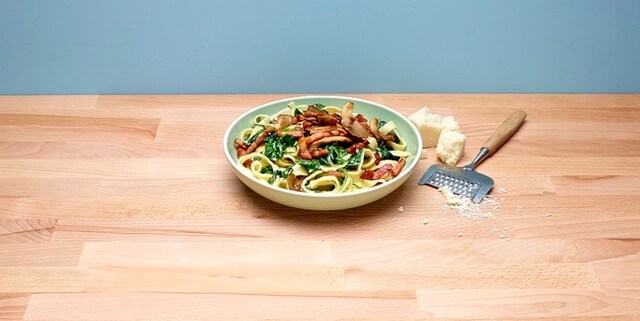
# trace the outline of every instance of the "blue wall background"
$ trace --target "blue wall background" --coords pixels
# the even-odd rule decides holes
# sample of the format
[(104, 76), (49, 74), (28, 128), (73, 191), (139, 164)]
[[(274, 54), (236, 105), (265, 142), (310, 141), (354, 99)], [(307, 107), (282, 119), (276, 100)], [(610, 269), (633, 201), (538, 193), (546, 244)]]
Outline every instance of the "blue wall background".
[(184, 0), (64, 0), (22, 1), (0, 0), (0, 94), (161, 93), (257, 93), (432, 92), (640, 92), (640, 0), (586, 0), (566, 1), (552, 0), (440, 1), (330, 0), (326, 1), (290, 0), (255, 1), (243, 0), (210, 1)]

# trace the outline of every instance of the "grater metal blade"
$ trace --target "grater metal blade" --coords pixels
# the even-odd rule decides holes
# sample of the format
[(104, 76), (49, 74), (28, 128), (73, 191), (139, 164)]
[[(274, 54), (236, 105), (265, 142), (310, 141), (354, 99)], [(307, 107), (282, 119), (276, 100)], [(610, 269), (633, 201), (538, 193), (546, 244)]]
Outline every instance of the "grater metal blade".
[(476, 171), (470, 170), (464, 168), (447, 166), (445, 165), (437, 164), (430, 167), (422, 176), (418, 183), (420, 185), (428, 185), (437, 188), (448, 186), (453, 193), (472, 199), (472, 201), (478, 203), (487, 195), (494, 185), (493, 179)]

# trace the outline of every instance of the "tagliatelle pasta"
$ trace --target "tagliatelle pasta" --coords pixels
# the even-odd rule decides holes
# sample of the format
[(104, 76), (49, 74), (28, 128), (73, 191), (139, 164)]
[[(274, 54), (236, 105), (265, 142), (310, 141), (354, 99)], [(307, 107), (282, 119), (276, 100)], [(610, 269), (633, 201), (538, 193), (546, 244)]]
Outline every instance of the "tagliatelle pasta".
[(292, 101), (286, 108), (273, 115), (264, 114), (256, 116), (238, 138), (234, 140), (239, 165), (255, 178), (267, 184), (290, 190), (311, 193), (346, 193), (383, 184), (398, 175), (411, 155), (407, 151), (406, 141), (400, 136), (393, 121), (386, 122), (377, 118), (367, 120), (363, 115), (354, 113), (354, 104), (348, 101), (342, 108), (318, 104), (308, 105), (297, 105)]

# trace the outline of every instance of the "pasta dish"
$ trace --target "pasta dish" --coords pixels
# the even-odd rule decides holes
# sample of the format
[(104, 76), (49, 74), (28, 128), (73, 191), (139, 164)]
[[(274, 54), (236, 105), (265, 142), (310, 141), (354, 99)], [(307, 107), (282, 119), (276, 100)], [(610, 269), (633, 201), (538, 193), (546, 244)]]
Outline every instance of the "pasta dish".
[(250, 124), (234, 142), (239, 165), (260, 181), (271, 185), (290, 190), (311, 193), (344, 193), (372, 187), (386, 182), (399, 175), (410, 155), (406, 150), (406, 142), (398, 133), (394, 122), (374, 118), (367, 120), (363, 115), (354, 113), (354, 104), (348, 101), (342, 108), (320, 104), (306, 105), (297, 105), (292, 101), (286, 108), (273, 115), (262, 114), (253, 118)]

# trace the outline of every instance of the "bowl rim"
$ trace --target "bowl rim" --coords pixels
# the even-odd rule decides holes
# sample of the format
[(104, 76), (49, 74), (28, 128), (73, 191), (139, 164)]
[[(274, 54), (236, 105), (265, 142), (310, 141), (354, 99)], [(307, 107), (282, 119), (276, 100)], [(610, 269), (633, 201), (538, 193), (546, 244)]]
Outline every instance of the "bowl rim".
[[(354, 97), (337, 95), (305, 95), (285, 98), (268, 102), (252, 108), (238, 116), (226, 129), (223, 139), (223, 150), (228, 161), (235, 171), (254, 182), (271, 190), (287, 194), (296, 197), (317, 199), (322, 198), (332, 199), (352, 197), (363, 194), (368, 194), (379, 190), (383, 190), (394, 182), (399, 181), (404, 182), (410, 176), (420, 160), (423, 144), (420, 133), (417, 128), (408, 118), (392, 108), (388, 106), (368, 100)], [(346, 193), (302, 193), (272, 186), (261, 181), (252, 176), (246, 174), (244, 170), (237, 164), (237, 160), (229, 152), (227, 147), (232, 129), (236, 127), (240, 121), (250, 114), (269, 106), (282, 103), (286, 103), (297, 100), (314, 98), (346, 100), (368, 104), (387, 110), (396, 116), (404, 120), (409, 125), (412, 132), (417, 140), (417, 153), (412, 160), (406, 164), (399, 175), (386, 183), (369, 188)]]

